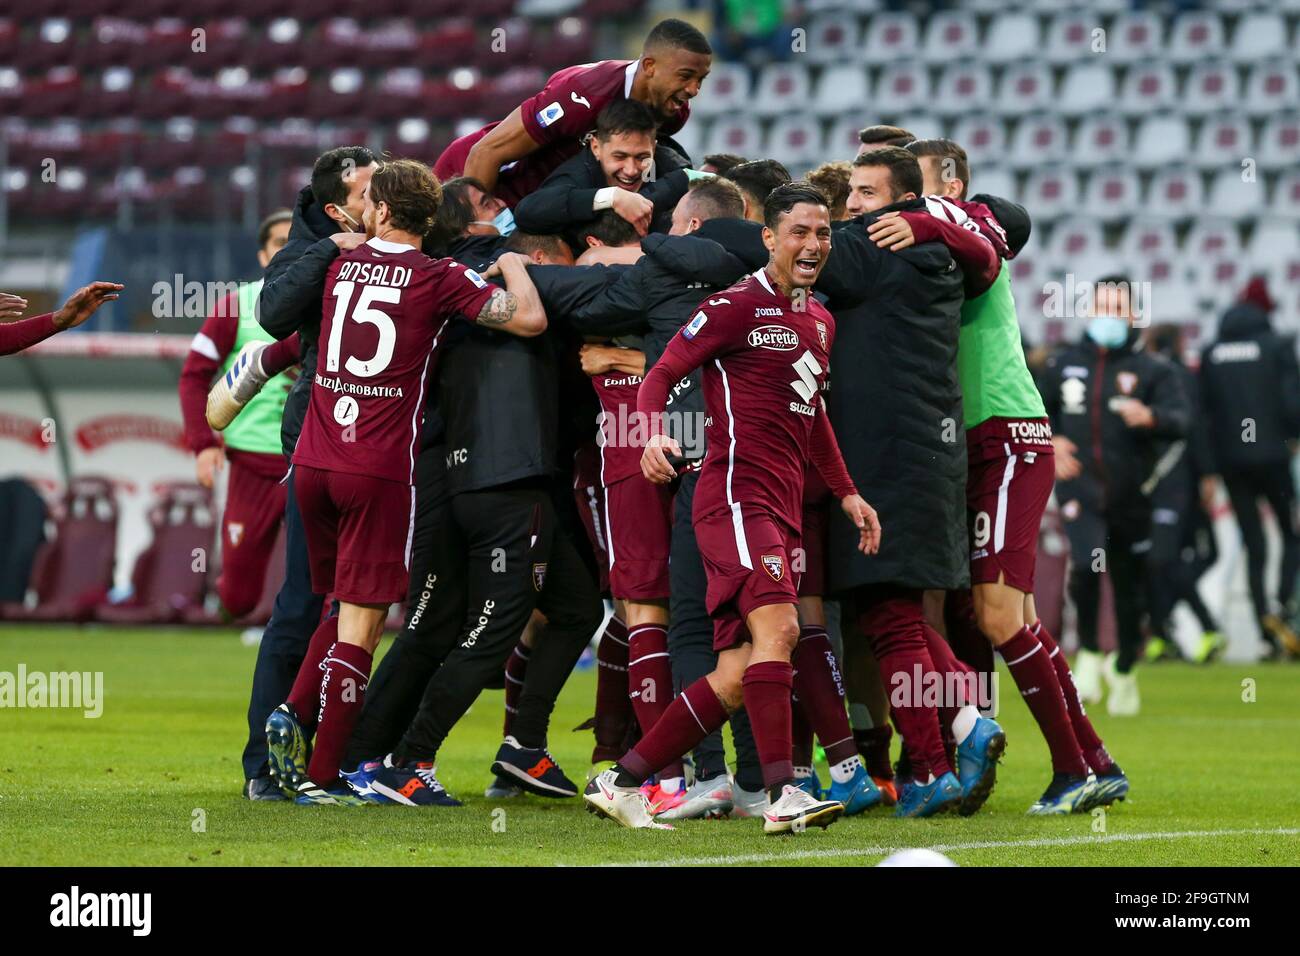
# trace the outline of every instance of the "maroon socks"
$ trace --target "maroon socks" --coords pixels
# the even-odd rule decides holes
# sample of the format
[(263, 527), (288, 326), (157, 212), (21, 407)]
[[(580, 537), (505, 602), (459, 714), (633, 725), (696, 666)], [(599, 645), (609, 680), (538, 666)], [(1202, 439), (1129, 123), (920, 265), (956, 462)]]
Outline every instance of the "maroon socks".
[[(633, 709), (643, 734), (648, 733), (662, 717), (673, 700), (673, 685), (670, 659), (667, 648), (667, 631), (664, 626), (650, 624), (635, 626), (629, 630), (628, 651), (628, 688)], [(654, 769), (667, 777), (683, 777), (680, 761), (674, 761), (671, 765)]]
[(744, 705), (751, 724), (764, 784), (772, 800), (779, 799), (781, 787), (793, 781), (791, 729), (791, 693), (793, 681), (793, 669), (791, 664), (780, 661), (766, 661), (750, 664), (746, 669), (742, 680)]
[(1054, 772), (1085, 776), (1088, 771), (1071, 723), (1056, 669), (1044, 648), (1027, 627), (1023, 627), (1016, 635), (998, 648), (1020, 692), (1036, 721), (1049, 747)]
[(338, 616), (331, 616), (320, 623), (310, 640), (307, 652), (287, 699), (305, 733), (309, 737), (316, 726), (321, 708), (321, 690), (323, 663), (331, 648), (337, 640)]
[(1050, 632), (1038, 621), (1029, 629), (1044, 649), (1053, 665), (1061, 688), (1074, 733), (1088, 766), (1096, 773), (1106, 773), (1114, 763), (1088, 718), (1079, 699), (1068, 662)]
[(616, 617), (611, 617), (597, 647), (597, 670), (596, 711), (594, 721), (595, 746), (592, 757), (593, 763), (608, 760), (616, 760), (626, 749), (623, 744), (634, 717), (631, 702), (628, 695), (628, 637), (626, 625)]
[(320, 786), (329, 786), (337, 780), (342, 755), (363, 706), (372, 664), (372, 654), (359, 646), (337, 642), (325, 661), (325, 673), (320, 686), (321, 714), (314, 748), (308, 768), (309, 777)]
[[(644, 735), (638, 744), (619, 759), (618, 765), (639, 783), (672, 762), (677, 762), (711, 733), (723, 726), (729, 715), (705, 678), (700, 678), (689, 686), (669, 704), (661, 717)], [(786, 705), (786, 734), (784, 759), (788, 767), (790, 762), (789, 721), (789, 702), (790, 688), (788, 680), (785, 687)]]
[(801, 628), (800, 638), (792, 657), (794, 689), (806, 716), (826, 752), (828, 763), (834, 765), (858, 754), (844, 703), (844, 691), (833, 649), (824, 627), (808, 625)]

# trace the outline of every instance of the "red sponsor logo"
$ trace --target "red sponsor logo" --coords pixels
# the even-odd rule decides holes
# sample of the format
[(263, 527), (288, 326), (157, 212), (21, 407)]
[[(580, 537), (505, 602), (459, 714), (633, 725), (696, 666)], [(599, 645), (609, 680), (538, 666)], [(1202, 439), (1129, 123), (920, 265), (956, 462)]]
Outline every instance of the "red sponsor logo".
[(80, 447), (87, 452), (94, 451), (111, 443), (125, 441), (140, 441), (157, 443), (185, 450), (183, 427), (178, 423), (167, 419), (140, 415), (111, 415), (88, 420), (77, 429), (76, 439)]
[(44, 440), (42, 423), (36, 420), (20, 416), (7, 414), (0, 414), (0, 438), (6, 438), (26, 444), (43, 451), (49, 450), (50, 444)]

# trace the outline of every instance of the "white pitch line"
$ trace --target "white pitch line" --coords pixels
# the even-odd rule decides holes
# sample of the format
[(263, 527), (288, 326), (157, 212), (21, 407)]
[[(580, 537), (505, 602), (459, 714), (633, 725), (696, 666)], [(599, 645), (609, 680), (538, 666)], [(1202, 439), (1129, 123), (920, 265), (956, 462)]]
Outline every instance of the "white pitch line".
[(943, 844), (882, 846), (855, 848), (804, 850), (791, 853), (751, 854), (690, 858), (686, 857), (664, 860), (642, 860), (623, 863), (615, 862), (602, 864), (608, 866), (661, 867), (676, 866), (720, 866), (751, 863), (780, 862), (798, 860), (885, 856), (905, 849), (924, 848), (943, 853), (983, 849), (1077, 846), (1158, 840), (1200, 839), (1212, 837), (1257, 835), (1284, 836), (1300, 835), (1300, 828), (1253, 828), (1139, 833), (1000, 841), (985, 841)]

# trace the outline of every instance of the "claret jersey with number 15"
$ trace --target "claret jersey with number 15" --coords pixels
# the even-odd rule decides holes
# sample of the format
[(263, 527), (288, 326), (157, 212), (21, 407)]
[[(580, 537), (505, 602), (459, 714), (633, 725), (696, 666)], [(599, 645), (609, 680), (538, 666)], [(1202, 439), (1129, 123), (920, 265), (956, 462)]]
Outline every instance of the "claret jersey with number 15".
[(331, 471), (371, 476), (411, 484), (427, 386), (446, 324), (456, 316), (472, 322), (497, 288), (472, 270), (449, 259), (432, 259), (414, 247), (375, 238), (336, 258), (326, 277), (317, 367), (308, 411), (293, 459), (294, 463)]

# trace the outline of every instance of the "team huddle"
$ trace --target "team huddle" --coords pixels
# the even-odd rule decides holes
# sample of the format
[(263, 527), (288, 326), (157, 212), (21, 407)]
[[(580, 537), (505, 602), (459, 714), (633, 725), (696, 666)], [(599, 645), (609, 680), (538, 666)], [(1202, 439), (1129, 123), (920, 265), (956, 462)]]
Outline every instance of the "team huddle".
[[(1053, 774), (1031, 814), (1083, 812), (1125, 798), (1129, 784), (1082, 709), (1066, 658), (1037, 616), (1032, 595), (1037, 537), (1057, 471), (1048, 414), (1025, 362), (1007, 265), (1030, 236), (1027, 211), (1002, 197), (968, 194), (972, 173), (961, 145), (882, 126), (863, 129), (860, 152), (796, 179), (777, 161), (716, 154), (694, 164), (674, 140), (709, 72), (712, 50), (696, 28), (670, 18), (649, 33), (641, 58), (565, 68), (503, 120), (453, 142), (432, 167), (347, 145), (322, 154), (294, 212), (270, 219), (259, 237), (266, 272), (218, 350), (207, 333), (201, 377), (223, 369), (206, 400), (206, 419), (234, 450), (255, 416), (277, 434), (231, 459), (231, 509), (251, 508), (227, 543), (226, 583), (265, 575), (265, 546), (243, 566), (236, 537), (259, 541), (284, 518), (290, 572), (258, 655), (244, 764), (250, 798), (331, 804), (459, 805), (435, 775), (445, 738), (486, 687), (505, 687), (504, 732), (487, 795), (580, 798), (593, 813), (629, 827), (671, 829), (673, 819), (761, 816), (765, 833), (788, 833), (889, 805), (899, 817), (976, 813), (990, 797), (1007, 741), (988, 696), (999, 653), (1050, 748)], [(599, 631), (592, 768), (581, 790), (546, 749), (553, 704), (593, 635)], [(372, 659), (392, 603), (405, 602), (404, 626), (372, 675)], [(275, 437), (292, 464), (286, 483), (277, 486)], [(830, 765), (828, 787), (814, 773), (814, 739)], [(723, 726), (733, 735), (735, 769), (724, 761)]]

